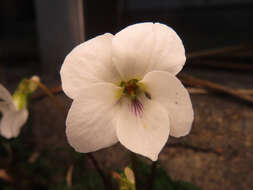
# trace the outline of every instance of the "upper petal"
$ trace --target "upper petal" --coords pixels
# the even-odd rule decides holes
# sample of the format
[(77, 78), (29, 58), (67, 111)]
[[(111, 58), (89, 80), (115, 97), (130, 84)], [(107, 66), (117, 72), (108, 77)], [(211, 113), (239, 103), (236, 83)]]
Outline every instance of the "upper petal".
[(117, 128), (117, 135), (121, 143), (127, 148), (133, 152), (137, 153), (150, 158), (151, 160), (155, 161), (158, 159), (158, 155), (161, 150), (165, 144), (168, 138), (169, 134), (169, 121), (168, 114), (165, 108), (164, 108), (159, 104), (153, 101), (142, 98), (141, 102), (143, 106), (143, 111), (141, 115), (137, 115), (132, 111), (131, 106), (131, 102), (126, 100), (122, 103), (120, 111), (118, 115)]
[(140, 23), (128, 27), (116, 34), (112, 41), (112, 54), (113, 62), (119, 71), (122, 77), (126, 80), (134, 78), (141, 78), (149, 71), (156, 70), (167, 71), (175, 75), (181, 70), (185, 62), (185, 52), (184, 47), (181, 40), (173, 29), (163, 24), (157, 23)]
[(170, 122), (171, 126), (170, 131), (170, 135), (173, 136), (178, 137), (187, 135), (190, 132), (193, 120), (194, 119), (192, 106), (188, 91), (184, 87), (180, 81), (174, 76), (168, 72), (158, 71), (154, 71), (149, 73), (145, 76), (141, 82), (146, 86), (148, 92), (150, 93), (152, 100), (157, 101), (166, 107), (170, 118)]
[(6, 138), (10, 138), (17, 137), (19, 134), (22, 127), (25, 123), (27, 121), (28, 115), (28, 111), (27, 109), (23, 109), (19, 111), (18, 111), (11, 109), (9, 110), (5, 110), (3, 113), (2, 120), (1, 118), (0, 125), (0, 134)]
[(113, 84), (109, 83), (98, 83), (82, 90), (78, 97), (75, 98), (69, 111), (66, 122), (67, 127), (66, 129), (66, 133), (69, 143), (74, 147), (76, 151), (81, 152), (89, 152), (98, 150), (112, 145), (118, 141), (116, 135), (114, 121), (113, 119), (117, 108), (116, 104), (118, 100), (116, 96), (120, 88)]
[(12, 102), (12, 97), (9, 91), (1, 84), (0, 85), (0, 101), (1, 99), (8, 102)]
[(111, 56), (111, 43), (113, 35), (106, 33), (108, 34), (101, 35), (97, 37), (87, 41), (78, 46), (71, 51), (65, 59), (60, 72), (62, 83), (62, 87), (64, 91), (69, 97), (73, 98), (79, 93), (80, 89), (96, 82), (111, 82), (115, 83), (120, 81), (119, 75), (116, 69), (112, 63)]

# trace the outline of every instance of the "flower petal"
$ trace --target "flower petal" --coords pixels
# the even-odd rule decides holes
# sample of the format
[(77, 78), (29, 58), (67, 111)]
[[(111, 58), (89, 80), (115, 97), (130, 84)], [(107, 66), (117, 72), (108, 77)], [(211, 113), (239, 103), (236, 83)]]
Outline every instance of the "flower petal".
[(113, 35), (106, 33), (108, 34), (101, 35), (85, 42), (73, 49), (65, 59), (60, 72), (61, 76), (63, 90), (69, 97), (74, 98), (79, 92), (81, 88), (86, 87), (91, 84), (97, 82), (111, 82), (115, 83), (120, 81), (120, 77), (118, 72), (112, 63), (111, 58), (111, 42)]
[(115, 85), (110, 83), (98, 83), (82, 90), (78, 97), (75, 98), (69, 111), (66, 122), (67, 127), (66, 132), (69, 143), (73, 146), (76, 151), (81, 152), (89, 152), (98, 150), (112, 145), (118, 141), (116, 135), (114, 121), (113, 119), (117, 108), (116, 104), (118, 100), (116, 96), (121, 89)]
[(157, 23), (140, 23), (128, 27), (116, 34), (112, 41), (112, 56), (113, 62), (119, 71), (123, 79), (128, 80), (134, 78), (141, 78), (148, 72), (154, 70), (168, 71), (172, 74), (176, 75), (182, 68), (185, 62), (185, 52), (184, 47), (181, 40), (173, 29), (163, 24)]
[(10, 93), (4, 86), (0, 84), (0, 101), (1, 99), (8, 102), (12, 102), (12, 97)]
[(156, 101), (160, 103), (166, 107), (169, 114), (171, 126), (170, 131), (170, 135), (173, 136), (178, 137), (187, 135), (190, 131), (194, 116), (193, 115), (193, 111), (191, 102), (188, 91), (184, 87), (180, 81), (174, 76), (168, 72), (160, 71), (154, 71), (149, 73), (145, 76), (141, 82), (146, 86), (148, 92), (150, 93), (152, 100)]
[(155, 161), (158, 159), (158, 155), (161, 150), (165, 144), (168, 138), (169, 134), (169, 121), (168, 114), (165, 108), (164, 108), (159, 104), (146, 98), (146, 100), (142, 97), (141, 102), (143, 105), (143, 111), (141, 115), (137, 115), (131, 110), (131, 106), (129, 101), (125, 99), (122, 103), (120, 112), (118, 116), (117, 127), (117, 135), (121, 143), (127, 148), (133, 152), (137, 153), (150, 158), (151, 160)]
[(4, 101), (0, 101), (0, 112), (2, 112), (2, 114), (9, 111), (12, 107), (10, 106), (13, 105), (8, 102)]
[(27, 120), (29, 114), (27, 109), (23, 109), (19, 111), (16, 111), (12, 109), (8, 110), (4, 110), (3, 114), (2, 118), (0, 122), (0, 134), (6, 138), (9, 139), (18, 136), (22, 127), (25, 123)]

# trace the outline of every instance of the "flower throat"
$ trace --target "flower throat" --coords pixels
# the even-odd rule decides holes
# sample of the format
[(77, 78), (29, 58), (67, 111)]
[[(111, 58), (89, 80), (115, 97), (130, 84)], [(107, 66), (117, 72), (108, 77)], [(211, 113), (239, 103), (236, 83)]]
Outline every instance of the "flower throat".
[(136, 116), (139, 115), (140, 117), (143, 112), (143, 105), (137, 97), (139, 95), (142, 93), (144, 93), (147, 98), (150, 99), (151, 99), (151, 97), (149, 93), (144, 90), (143, 86), (140, 83), (139, 84), (137, 79), (132, 79), (126, 82), (124, 81), (121, 81), (120, 85), (123, 89), (123, 93), (131, 99), (131, 110)]

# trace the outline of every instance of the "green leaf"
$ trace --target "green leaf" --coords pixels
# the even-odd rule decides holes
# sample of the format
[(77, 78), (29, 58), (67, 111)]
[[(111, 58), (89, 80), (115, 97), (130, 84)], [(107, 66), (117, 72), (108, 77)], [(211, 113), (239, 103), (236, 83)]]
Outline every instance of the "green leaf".
[(180, 181), (175, 181), (174, 184), (174, 186), (176, 190), (200, 190), (202, 189), (197, 186), (191, 183), (179, 180)]
[[(201, 190), (201, 188), (200, 188), (195, 185), (191, 183), (180, 180), (179, 181), (175, 180), (174, 180), (169, 176), (167, 174), (165, 170), (161, 167), (157, 167), (155, 171), (155, 175), (153, 183), (153, 190)], [(137, 171), (137, 175), (140, 176), (141, 176), (138, 182), (140, 183), (140, 187), (143, 189), (147, 189), (148, 181), (151, 174), (151, 165), (144, 162), (139, 159), (137, 159), (137, 167), (138, 165)]]

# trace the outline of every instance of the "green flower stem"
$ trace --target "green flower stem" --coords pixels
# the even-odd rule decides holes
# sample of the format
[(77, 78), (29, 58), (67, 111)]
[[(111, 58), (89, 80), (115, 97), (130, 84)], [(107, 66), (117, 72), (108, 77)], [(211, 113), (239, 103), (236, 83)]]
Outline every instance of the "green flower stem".
[(137, 172), (138, 168), (137, 157), (135, 153), (130, 152), (131, 158), (131, 163), (133, 171), (135, 175), (135, 184), (136, 190), (140, 189), (139, 184), (139, 179), (138, 170)]
[(110, 185), (109, 181), (104, 172), (100, 167), (97, 161), (94, 156), (90, 153), (87, 154), (87, 155), (89, 159), (90, 159), (94, 166), (97, 171), (101, 177), (103, 181), (104, 185), (107, 190), (110, 190)]
[(155, 175), (156, 171), (155, 173), (157, 165), (157, 160), (156, 162), (152, 162), (151, 174), (150, 175), (146, 184), (147, 184), (147, 190), (152, 190), (154, 185), (153, 186), (154, 182)]
[(40, 82), (36, 82), (41, 89), (48, 95), (56, 106), (64, 115), (65, 116), (67, 116), (67, 112), (63, 105), (56, 99), (54, 95), (50, 90), (50, 89), (47, 88), (45, 84), (44, 86), (44, 84)]

